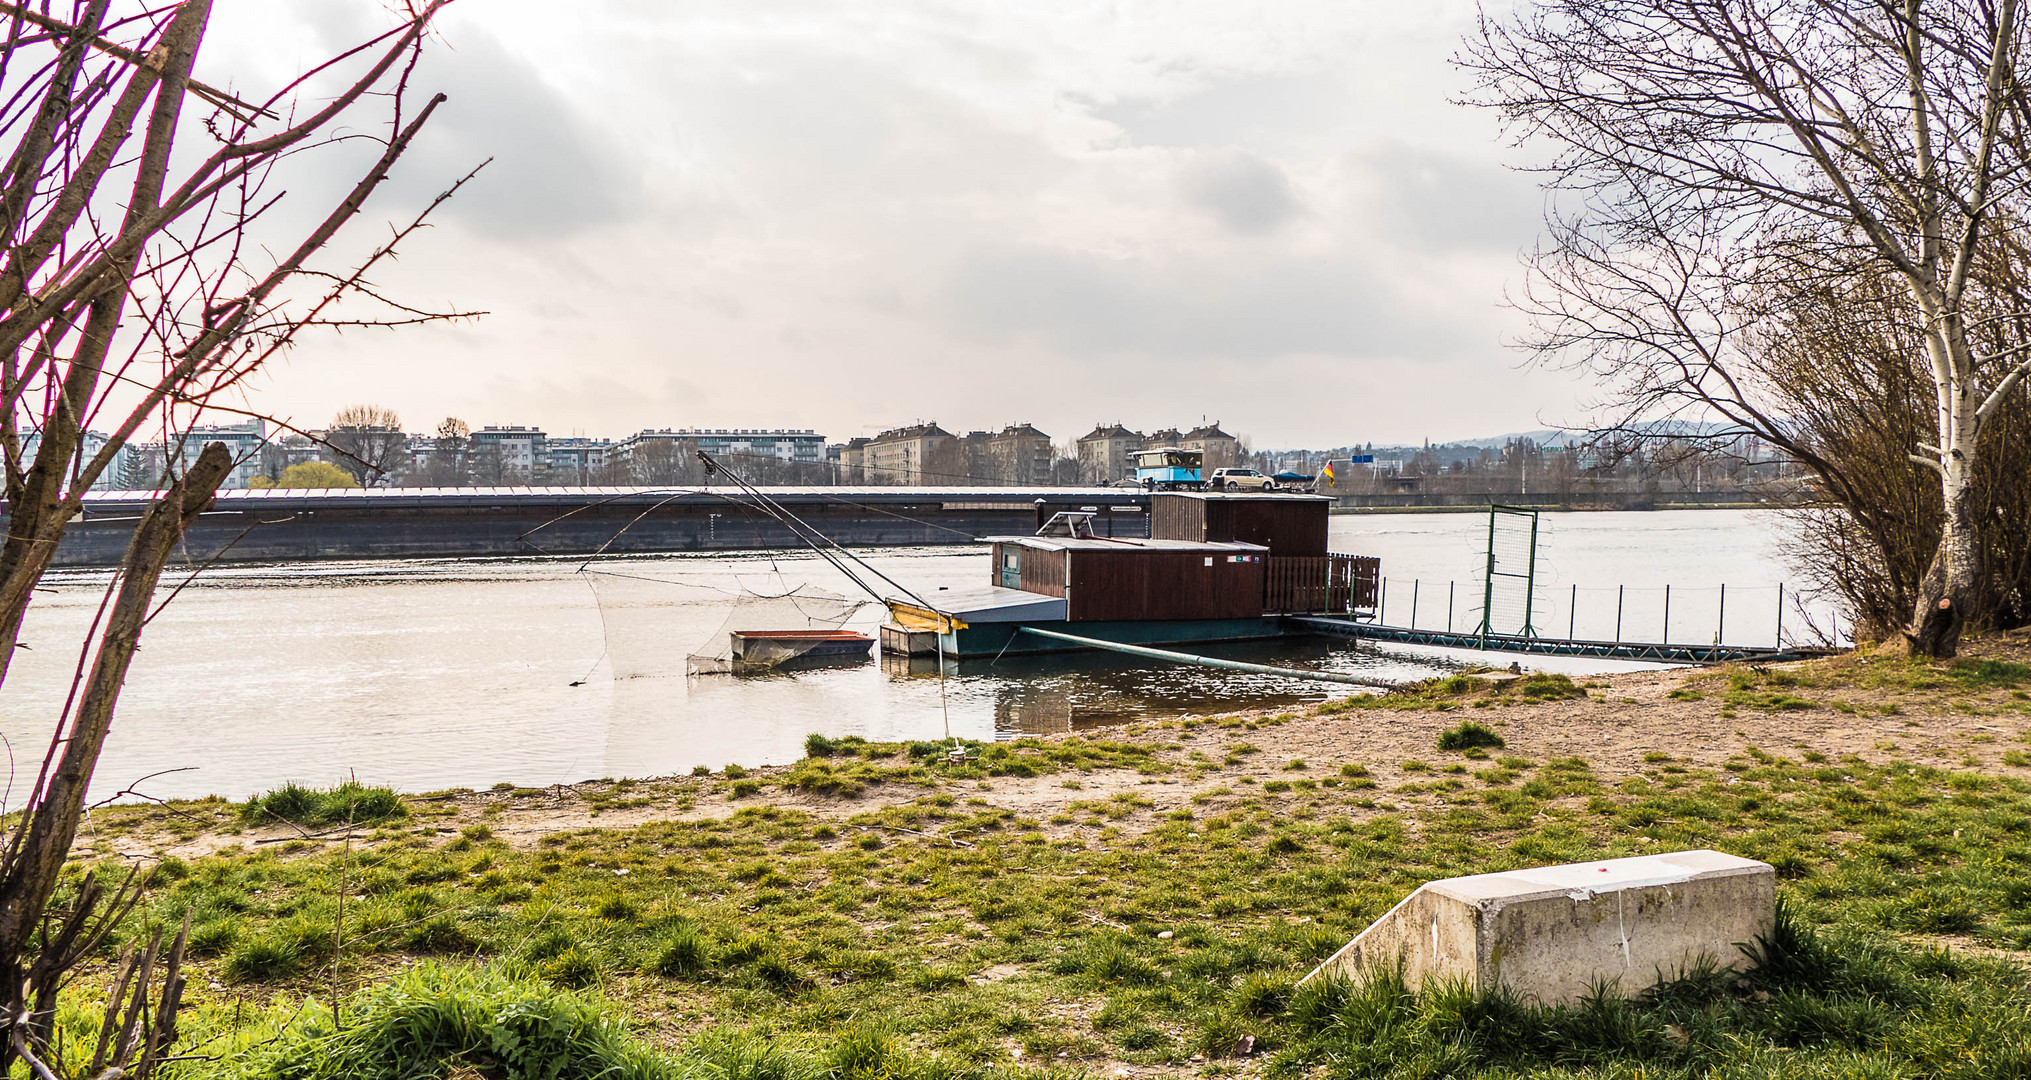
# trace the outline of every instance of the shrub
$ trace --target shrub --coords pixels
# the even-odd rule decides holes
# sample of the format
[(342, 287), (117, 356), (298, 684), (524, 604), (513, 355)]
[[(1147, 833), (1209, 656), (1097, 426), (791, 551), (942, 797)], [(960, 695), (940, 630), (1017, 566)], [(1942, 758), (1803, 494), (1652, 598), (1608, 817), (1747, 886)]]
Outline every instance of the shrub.
[(539, 965), (538, 971), (545, 980), (555, 985), (570, 989), (579, 989), (592, 985), (598, 981), (601, 974), (601, 967), (595, 955), (573, 944), (560, 953)]
[(255, 826), (281, 821), (312, 828), (341, 824), (370, 824), (406, 818), (409, 810), (393, 789), (385, 786), (366, 786), (353, 781), (347, 781), (327, 790), (307, 788), (292, 782), (249, 801), (241, 810), (242, 822)]
[(478, 950), (479, 942), (465, 930), (456, 918), (448, 914), (438, 914), (427, 919), (412, 929), (405, 941), (406, 948), (414, 952), (432, 954), (465, 954)]
[(293, 974), (300, 968), (302, 957), (295, 943), (284, 938), (264, 938), (242, 944), (228, 955), (223, 966), (223, 973), (228, 981), (239, 983), (273, 981)]
[(192, 956), (215, 957), (227, 953), (238, 940), (238, 928), (233, 922), (224, 919), (194, 925), (187, 941), (187, 950)]
[(1466, 721), (1453, 728), (1441, 733), (1437, 741), (1437, 748), (1444, 751), (1454, 751), (1480, 747), (1501, 748), (1506, 747), (1506, 741), (1489, 727), (1475, 721)]
[(639, 909), (628, 897), (620, 893), (610, 893), (604, 897), (593, 907), (592, 912), (598, 918), (616, 921), (632, 921), (639, 915)]
[(865, 1023), (857, 1023), (843, 1030), (826, 1060), (829, 1074), (839, 1080), (884, 1080), (904, 1070), (897, 1067), (899, 1054), (895, 1039), (881, 1028)]
[(312, 1080), (336, 1080), (353, 1077), (413, 1077), (459, 1075), (453, 1067), (481, 1061), (489, 1063), (486, 1075), (564, 1080), (678, 1080), (691, 1072), (658, 1058), (627, 1036), (624, 1026), (588, 1002), (533, 981), (513, 979), (493, 969), (458, 969), (425, 963), (359, 995), (343, 1011), (345, 1027), (333, 1029), (330, 1010), (306, 1010), (305, 1022), (289, 1025), (281, 1038), (255, 1052), (244, 1075)]
[(706, 942), (695, 926), (688, 923), (679, 923), (666, 932), (653, 966), (657, 974), (669, 977), (682, 977), (700, 974), (709, 964), (709, 950)]

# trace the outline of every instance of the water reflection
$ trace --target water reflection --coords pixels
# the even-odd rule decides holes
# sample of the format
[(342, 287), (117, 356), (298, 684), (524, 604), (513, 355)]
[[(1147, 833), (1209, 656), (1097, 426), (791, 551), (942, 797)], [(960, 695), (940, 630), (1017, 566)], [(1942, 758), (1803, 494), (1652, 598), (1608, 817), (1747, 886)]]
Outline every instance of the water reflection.
[[(227, 568), (202, 576), (150, 625), (95, 782), (102, 795), (164, 768), (201, 766), (150, 782), (149, 796), (246, 795), (290, 780), (328, 784), (349, 774), (414, 791), (509, 782), (527, 785), (795, 761), (810, 732), (891, 741), (957, 736), (982, 740), (1248, 708), (1282, 710), (1350, 692), (1348, 687), (1085, 653), (947, 664), (941, 676), (934, 658), (750, 677), (685, 675), (685, 656), (722, 630), (735, 597), (809, 585), (845, 595), (853, 586), (816, 557), (780, 554), (645, 557), (612, 561), (599, 584), (579, 573), (579, 560), (414, 561)], [(1749, 554), (1768, 539), (1774, 519), (1720, 513), (1681, 520), (1635, 514), (1570, 515), (1556, 555), (1573, 565), (1584, 550), (1588, 584), (1690, 581), (1682, 560), (1696, 553), (1709, 582), (1779, 581), (1778, 572)], [(0, 703), (0, 733), (17, 748), (45, 744), (76, 669), (75, 644), (94, 615), (106, 578), (96, 573), (53, 574), (37, 597)], [(1512, 659), (1311, 639), (1204, 649), (1222, 657), (1399, 679), (1425, 678), (1462, 664)], [(1392, 573), (1440, 577), (1449, 562), (1434, 536), (1468, 552), (1477, 528), (1471, 514), (1334, 520), (1335, 547), (1383, 554)], [(863, 551), (886, 574), (922, 590), (976, 583), (987, 573), (982, 549)], [(1576, 673), (1622, 666), (1598, 661), (1533, 658), (1530, 667)], [(872, 633), (881, 612), (867, 609), (851, 626)]]

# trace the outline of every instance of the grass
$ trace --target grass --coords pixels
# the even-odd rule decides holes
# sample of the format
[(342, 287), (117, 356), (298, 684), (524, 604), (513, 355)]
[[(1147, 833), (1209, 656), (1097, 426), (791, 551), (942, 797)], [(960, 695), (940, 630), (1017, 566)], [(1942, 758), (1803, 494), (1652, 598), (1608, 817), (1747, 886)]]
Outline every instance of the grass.
[(1587, 698), (1587, 690), (1562, 674), (1536, 673), (1500, 682), (1476, 676), (1485, 673), (1469, 672), (1404, 685), (1383, 693), (1357, 695), (1320, 707), (1317, 711), (1323, 714), (1372, 709), (1453, 711), (1466, 703), (1481, 708), (1510, 704), (1523, 704)]
[(306, 788), (293, 782), (254, 798), (241, 808), (241, 819), (246, 825), (257, 826), (283, 822), (313, 828), (342, 824), (373, 824), (399, 820), (408, 817), (407, 805), (390, 787), (368, 786), (349, 780), (329, 789)]
[(1437, 738), (1437, 748), (1443, 751), (1456, 751), (1477, 748), (1504, 748), (1508, 743), (1490, 727), (1473, 721), (1466, 721), (1443, 732)]
[[(514, 850), (483, 827), (445, 839), (434, 830), (392, 832), (367, 851), (240, 849), (190, 861), (151, 893), (149, 918), (172, 925), (188, 911), (200, 950), (191, 998), (212, 1023), (234, 997), (283, 1003), (339, 985), (376, 984), (413, 960), (465, 1001), (567, 1002), (592, 992), (641, 1032), (674, 1032), (626, 1068), (680, 1069), (720, 1060), (822, 1080), (840, 1049), (831, 1033), (851, 1019), (879, 1029), (892, 1068), (925, 1075), (1113, 1061), (1174, 1068), (1224, 1060), (1245, 1034), (1269, 1077), (1385, 1075), (1385, 1059), (1440, 1075), (1644, 1068), (1660, 1075), (1757, 1075), (1778, 1060), (1837, 1072), (1857, 1044), (1851, 1026), (1914, 1076), (1947, 1060), (1919, 1044), (1944, 1038), (1985, 1060), (2010, 1060), (2009, 1016), (2031, 1016), (2021, 977), (1991, 963), (1935, 956), (1924, 943), (1943, 933), (2005, 951), (2031, 947), (2031, 783), (1897, 762), (1804, 761), (1757, 749), (1713, 770), (1665, 759), (1610, 787), (1580, 758), (1500, 759), (1494, 781), (1409, 795), (1431, 827), (1412, 831), (1403, 812), (1355, 808), (1370, 792), (1322, 788), (1221, 792), (1180, 817), (1134, 789), (1073, 804), (1078, 837), (1052, 836), (1039, 822), (944, 791), (838, 819), (746, 800), (729, 818), (565, 832), (530, 850)], [(1422, 881), (1477, 871), (1712, 845), (1777, 864), (1799, 939), (1887, 974), (1773, 983), (1767, 1003), (1750, 990), (1675, 991), (1672, 1000), (1538, 1015), (1496, 998), (1291, 989), (1295, 979)], [(380, 1045), (351, 1027), (319, 1036), (316, 1065), (266, 1075), (338, 1076)], [(427, 1046), (463, 1045), (470, 1031), (429, 1020)], [(591, 1032), (586, 1015), (566, 1009), (566, 1029)], [(1552, 1038), (1500, 1035), (1515, 1024)]]
[[(1152, 1069), (1206, 1077), (1533, 1076), (1545, 1077), (2024, 1076), (2031, 1067), (2031, 990), (2008, 960), (2031, 948), (2031, 775), (2008, 763), (1996, 774), (1909, 761), (1893, 743), (1876, 762), (1783, 740), (1712, 765), (1674, 746), (1644, 754), (1634, 773), (1597, 769), (1585, 759), (1464, 747), (1481, 760), (1347, 762), (1314, 748), (1305, 761), (1223, 721), (1154, 729), (1141, 741), (1080, 738), (953, 746), (814, 737), (793, 768), (609, 788), (606, 806), (655, 792), (678, 815), (707, 789), (739, 800), (695, 819), (557, 832), (519, 849), (482, 823), (452, 833), (426, 800), (348, 851), (329, 844), (241, 846), (162, 867), (129, 934), (192, 919), (189, 1037), (245, 1048), (233, 1076), (682, 1076), (713, 1080), (953, 1080)], [(1378, 983), (1295, 986), (1304, 973), (1423, 881), (1467, 873), (1709, 846), (1773, 863), (1789, 914), (1744, 983), (1695, 970), (1647, 999), (1540, 1011), (1504, 997)], [(1870, 679), (1924, 682), (1922, 675), (1857, 663), (1829, 670), (1720, 672), (1704, 695), (1783, 694), (1832, 703)], [(1050, 777), (1025, 791), (1057, 793), (1050, 822), (983, 801), (975, 787), (1020, 776)], [(1269, 772), (1181, 797), (1191, 752)], [(1949, 684), (1897, 693), (1948, 696), (1962, 681), (2010, 701), (2012, 669), (1945, 669)], [(93, 986), (80, 986), (66, 1015), (67, 1045), (94, 1044)], [(512, 1069), (489, 1048), (523, 1032), (551, 1047)], [(2000, 728), (1990, 755), (2018, 753), (2018, 723)], [(837, 795), (884, 798), (796, 808), (827, 787)], [(1422, 708), (1486, 692), (1422, 690)], [(346, 1000), (344, 1029), (329, 1027), (331, 1001)]]

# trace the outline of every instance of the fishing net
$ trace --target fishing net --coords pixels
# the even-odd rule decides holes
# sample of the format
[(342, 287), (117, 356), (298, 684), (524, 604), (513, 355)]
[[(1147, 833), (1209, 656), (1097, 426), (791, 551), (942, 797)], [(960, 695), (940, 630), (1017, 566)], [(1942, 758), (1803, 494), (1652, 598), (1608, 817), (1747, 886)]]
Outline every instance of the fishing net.
[[(605, 654), (615, 680), (771, 669), (849, 647), (823, 633), (840, 631), (867, 603), (805, 585), (777, 595), (757, 594), (740, 586), (738, 579), (726, 575), (725, 586), (705, 583), (713, 578), (699, 573), (662, 575), (656, 569), (632, 567), (582, 571), (596, 598), (605, 640)], [(736, 655), (736, 633), (764, 634), (742, 642)]]
[(686, 657), (687, 672), (693, 674), (750, 672), (839, 660), (849, 662), (864, 659), (870, 654), (865, 639), (845, 632), (846, 622), (871, 603), (802, 587), (786, 595), (772, 597), (749, 595), (738, 597), (721, 625)]

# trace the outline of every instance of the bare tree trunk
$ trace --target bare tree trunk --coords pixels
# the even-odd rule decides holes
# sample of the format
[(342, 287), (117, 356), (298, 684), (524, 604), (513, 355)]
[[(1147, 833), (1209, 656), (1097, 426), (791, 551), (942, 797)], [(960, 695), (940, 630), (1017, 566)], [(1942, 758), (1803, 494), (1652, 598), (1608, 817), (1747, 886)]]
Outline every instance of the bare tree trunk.
[(1964, 456), (1950, 459), (1941, 479), (1946, 509), (1940, 542), (1923, 580), (1911, 627), (1904, 632), (1912, 654), (1944, 659), (1956, 655), (1961, 634), (1981, 585), (1982, 569), (1977, 537), (1976, 500), (1970, 478), (1971, 462)]
[(0, 880), (0, 975), (5, 975), (11, 1015), (19, 1014), (23, 984), (21, 960), (71, 849), (99, 752), (109, 731), (115, 704), (138, 644), (161, 573), (190, 523), (213, 503), (216, 490), (233, 466), (233, 456), (221, 442), (206, 446), (191, 469), (148, 509), (135, 532), (121, 564), (121, 582), (90, 676), (64, 743), (63, 751), (9, 840), (6, 877)]

